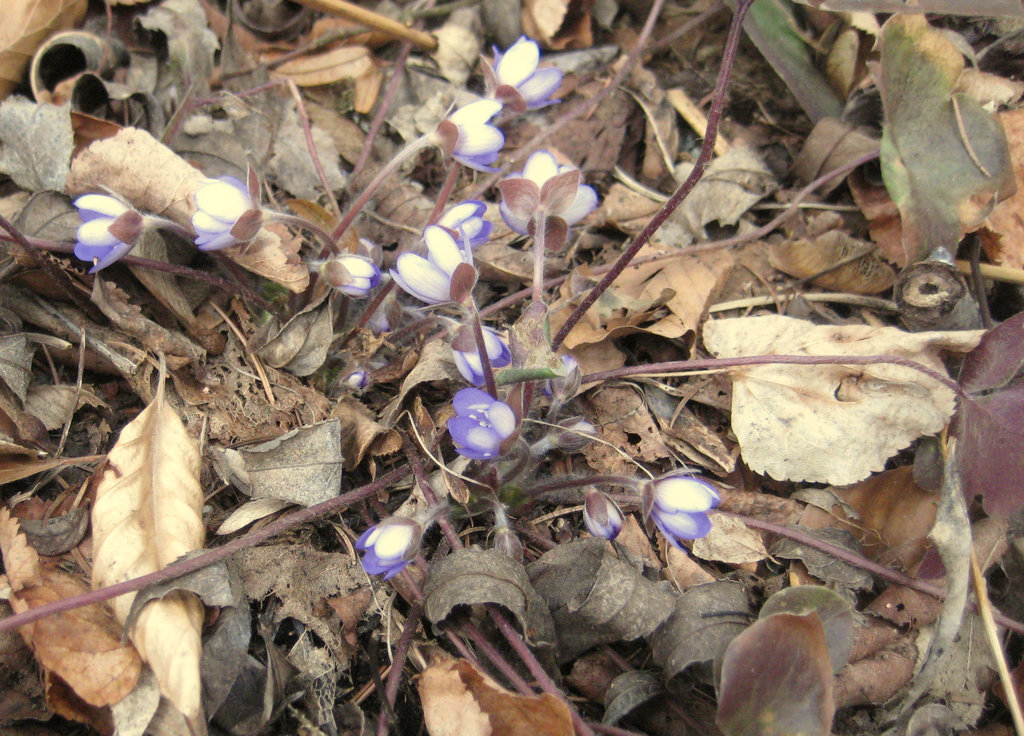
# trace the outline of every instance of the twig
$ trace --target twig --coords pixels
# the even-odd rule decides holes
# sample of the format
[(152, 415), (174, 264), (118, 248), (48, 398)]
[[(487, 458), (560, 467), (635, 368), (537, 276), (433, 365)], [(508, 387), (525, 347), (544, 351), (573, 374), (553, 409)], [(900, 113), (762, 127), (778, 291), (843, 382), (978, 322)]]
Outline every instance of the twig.
[(337, 513), (357, 502), (389, 488), (410, 472), (409, 464), (404, 464), (362, 487), (319, 504), (291, 513), (261, 528), (193, 558), (173, 563), (158, 571), (97, 590), (52, 602), (0, 620), (0, 631), (10, 630), (33, 622), (50, 615), (101, 602), (128, 593), (136, 592), (148, 586), (166, 582), (216, 563), (243, 549), (248, 548), (291, 530), (301, 525), (331, 514)]
[(742, 23), (754, 0), (737, 0), (723, 54), (723, 59), (708, 116), (707, 134), (703, 142), (701, 151), (689, 175), (672, 196), (652, 218), (597, 285), (593, 287), (567, 319), (553, 339), (552, 348), (557, 349), (586, 312), (618, 277), (669, 216), (690, 193), (702, 177), (712, 157), (718, 129), (724, 108), (725, 97), (742, 32)]
[(302, 5), (333, 15), (341, 16), (417, 46), (428, 51), (432, 51), (437, 48), (437, 40), (430, 34), (404, 25), (397, 21), (344, 0), (296, 0)]
[(310, 121), (297, 85), (289, 77), (286, 82), (297, 108), (308, 151), (327, 200), (337, 219), (341, 218), (341, 212), (328, 180), (313, 139)]

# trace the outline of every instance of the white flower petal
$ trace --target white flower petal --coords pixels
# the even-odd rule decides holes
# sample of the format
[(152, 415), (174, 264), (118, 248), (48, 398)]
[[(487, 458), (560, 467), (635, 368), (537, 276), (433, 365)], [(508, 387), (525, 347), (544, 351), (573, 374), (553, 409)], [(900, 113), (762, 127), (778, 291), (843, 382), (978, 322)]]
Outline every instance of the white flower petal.
[(199, 210), (219, 220), (234, 222), (253, 206), (252, 200), (236, 187), (226, 182), (217, 180), (211, 180), (196, 191), (195, 197), (197, 206)]
[(515, 415), (511, 408), (506, 404), (496, 401), (487, 409), (487, 418), (498, 434), (502, 438), (508, 437), (515, 429), (517, 424)]
[(428, 250), (428, 260), (438, 268), (450, 276), (459, 264), (467, 262), (465, 256), (452, 236), (443, 228), (436, 226), (428, 226), (422, 235)]
[(84, 210), (113, 218), (122, 214), (129, 209), (126, 205), (112, 196), (92, 193), (80, 196), (74, 202), (74, 206), (80, 210)]
[(592, 187), (585, 185), (580, 185), (577, 191), (577, 194), (572, 204), (559, 215), (568, 225), (572, 225), (581, 220), (596, 208), (598, 201), (598, 197), (596, 192)]
[(388, 524), (378, 528), (378, 535), (372, 535), (368, 542), (372, 541), (372, 547), (377, 556), (383, 559), (397, 559), (402, 557), (408, 550), (415, 534), (415, 529), (412, 525), (404, 524)]
[(551, 67), (537, 70), (531, 77), (517, 87), (528, 104), (538, 102), (545, 101), (558, 90), (562, 81), (562, 73), (559, 69)]
[(396, 262), (396, 267), (392, 271), (392, 276), (401, 288), (416, 298), (432, 304), (450, 301), (450, 276), (422, 257), (411, 253), (406, 253), (399, 256)]
[(481, 99), (468, 104), (454, 111), (448, 119), (457, 126), (472, 125), (482, 125), (486, 123), (502, 109), (502, 104), (496, 100), (486, 99)]
[(655, 481), (655, 504), (661, 509), (669, 513), (682, 512), (701, 512), (706, 511), (716, 505), (720, 499), (718, 493), (709, 485), (696, 479), (683, 477), (670, 477)]
[(559, 173), (559, 168), (556, 160), (553, 154), (545, 150), (534, 152), (525, 163), (522, 173), (522, 176), (536, 183), (541, 188), (545, 182)]
[(528, 39), (522, 37), (508, 49), (496, 66), (495, 73), (499, 83), (517, 87), (534, 73), (539, 62), (540, 54), (538, 44)]
[(89, 246), (97, 246), (110, 247), (118, 245), (121, 242), (109, 232), (109, 227), (112, 223), (112, 219), (100, 218), (83, 223), (77, 230), (77, 237), (79, 241)]
[(504, 134), (496, 127), (489, 125), (459, 125), (459, 137), (455, 149), (456, 154), (467, 156), (476, 156), (496, 152), (503, 147), (505, 139)]

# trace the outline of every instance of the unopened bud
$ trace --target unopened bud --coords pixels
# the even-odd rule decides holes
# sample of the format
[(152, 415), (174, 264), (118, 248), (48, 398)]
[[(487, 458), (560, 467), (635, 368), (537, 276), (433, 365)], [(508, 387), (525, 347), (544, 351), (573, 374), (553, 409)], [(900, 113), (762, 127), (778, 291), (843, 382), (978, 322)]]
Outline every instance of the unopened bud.
[(576, 452), (592, 442), (597, 433), (597, 429), (594, 424), (581, 417), (573, 417), (559, 422), (559, 429), (554, 432), (554, 446), (560, 450), (569, 453)]
[(593, 536), (611, 540), (615, 539), (621, 530), (624, 520), (623, 514), (616, 503), (604, 493), (592, 489), (587, 492), (584, 507), (584, 522), (587, 529)]

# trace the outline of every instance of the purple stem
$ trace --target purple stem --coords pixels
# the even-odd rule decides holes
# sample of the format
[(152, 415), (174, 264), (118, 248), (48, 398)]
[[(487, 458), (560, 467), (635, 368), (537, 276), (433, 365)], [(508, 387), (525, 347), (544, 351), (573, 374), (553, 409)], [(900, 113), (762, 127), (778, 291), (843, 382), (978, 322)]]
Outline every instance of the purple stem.
[(472, 307), (472, 323), (477, 350), (485, 380), (488, 393), (494, 398), (498, 399), (498, 393), (492, 366), (487, 351), (480, 314), (474, 303)]
[(297, 86), (293, 80), (288, 77), (287, 82), (288, 88), (296, 104), (308, 151), (326, 197), (329, 202), (336, 218), (340, 219), (342, 215), (340, 209), (329, 184), (313, 139), (309, 118), (300, 93)]
[(410, 472), (410, 466), (406, 464), (386, 473), (375, 481), (360, 488), (316, 505), (289, 514), (265, 526), (193, 558), (173, 563), (155, 572), (93, 591), (52, 602), (0, 620), (0, 631), (9, 630), (38, 620), (46, 616), (97, 603), (196, 571), (226, 558), (236, 552), (253, 546), (308, 522), (340, 511), (358, 501), (370, 497), (394, 484)]
[(582, 384), (634, 375), (703, 371), (736, 367), (781, 364), (790, 365), (860, 365), (883, 364), (899, 365), (919, 372), (940, 383), (966, 401), (974, 400), (972, 396), (956, 382), (933, 369), (915, 361), (898, 356), (881, 354), (864, 356), (848, 355), (767, 355), (730, 358), (714, 358), (685, 361), (676, 361), (627, 367), (585, 375), (581, 379)]
[(413, 603), (406, 619), (405, 625), (395, 648), (391, 669), (388, 674), (385, 689), (385, 698), (390, 708), (382, 708), (379, 716), (377, 728), (377, 736), (387, 736), (388, 730), (388, 714), (393, 711), (401, 678), (401, 673), (404, 667), (409, 648), (423, 612), (422, 599)]
[(404, 67), (410, 54), (412, 47), (411, 41), (404, 41), (401, 46), (395, 60), (391, 75), (384, 93), (363, 143), (362, 149), (350, 175), (350, 180), (354, 180), (365, 165), (372, 151), (373, 143), (384, 123), (393, 101), (403, 74)]
[[(911, 588), (940, 600), (945, 598), (945, 591), (938, 586), (909, 576), (896, 570), (883, 566), (856, 553), (836, 546), (796, 529), (753, 518), (740, 514), (721, 511), (712, 511), (720, 514), (741, 520), (745, 525), (784, 537), (821, 551), (891, 582)], [(1018, 633), (1024, 633), (1024, 624), (1009, 618), (993, 610), (994, 619), (999, 624)]]
[(593, 304), (617, 278), (668, 217), (689, 194), (702, 177), (712, 157), (718, 129), (724, 107), (725, 97), (742, 32), (742, 24), (753, 0), (737, 0), (723, 54), (723, 58), (709, 111), (707, 127), (701, 151), (690, 174), (670, 198), (648, 223), (599, 283), (593, 287), (583, 300), (569, 316), (554, 338), (552, 348), (557, 350), (572, 329)]
[(513, 685), (521, 694), (531, 696), (535, 694), (530, 686), (487, 639), (479, 629), (472, 621), (467, 619), (460, 624), (477, 647), (484, 655)]

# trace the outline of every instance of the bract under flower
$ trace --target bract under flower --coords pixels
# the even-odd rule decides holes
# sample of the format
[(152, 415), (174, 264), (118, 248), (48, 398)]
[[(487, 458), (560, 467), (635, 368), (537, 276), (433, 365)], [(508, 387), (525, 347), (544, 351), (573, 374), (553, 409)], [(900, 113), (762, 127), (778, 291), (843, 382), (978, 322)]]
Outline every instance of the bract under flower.
[[(539, 194), (543, 190), (544, 184), (558, 175), (575, 170), (573, 166), (565, 165), (559, 166), (554, 155), (548, 151), (543, 150), (533, 153), (527, 160), (521, 174), (508, 177), (507, 181), (515, 179), (523, 179), (536, 185)], [(579, 184), (575, 196), (563, 206), (546, 208), (545, 214), (559, 217), (570, 226), (581, 220), (596, 208), (598, 200), (596, 191), (588, 185)], [(500, 213), (510, 229), (522, 235), (530, 235), (529, 227), (534, 215), (518, 208), (509, 206), (503, 199), (499, 206)]]
[(222, 249), (251, 239), (259, 228), (260, 217), (251, 215), (260, 212), (246, 185), (235, 177), (223, 176), (216, 180), (210, 179), (195, 192), (197, 210), (192, 218), (192, 225), (197, 234), (196, 243), (200, 250), (209, 251)]
[(408, 565), (417, 553), (423, 533), (423, 526), (415, 520), (403, 517), (390, 517), (366, 530), (354, 545), (358, 549), (365, 552), (361, 563), (368, 574), (375, 575), (383, 574), (385, 580), (391, 578)]
[[(486, 382), (478, 350), (475, 345), (471, 349), (463, 350), (452, 348), (454, 361), (461, 375), (470, 383), (475, 386), (481, 386)], [(500, 368), (509, 365), (511, 361), (511, 351), (506, 342), (492, 329), (483, 326), (482, 330), (486, 352), (492, 368)]]
[(538, 68), (540, 53), (537, 43), (522, 35), (503, 55), (494, 48), (495, 58), (493, 69), (494, 82), (498, 88), (496, 92), (499, 97), (505, 97), (500, 87), (505, 86), (515, 90), (521, 99), (520, 106), (529, 109), (536, 109), (558, 101), (550, 98), (561, 85), (562, 73), (558, 68)]
[(402, 289), (419, 300), (429, 304), (437, 304), (450, 301), (452, 276), (456, 268), (463, 263), (472, 264), (471, 254), (460, 248), (450, 233), (442, 227), (432, 225), (424, 229), (423, 238), (428, 254), (426, 258), (413, 253), (403, 253), (396, 259), (395, 268), (390, 270), (391, 276)]
[(645, 517), (650, 517), (672, 545), (683, 550), (680, 540), (703, 537), (710, 531), (711, 525), (707, 512), (718, 505), (721, 499), (717, 490), (707, 482), (683, 473), (675, 473), (641, 484), (640, 489)]
[(458, 453), (470, 458), (479, 460), (497, 457), (502, 454), (502, 444), (518, 429), (518, 420), (512, 408), (481, 390), (473, 388), (465, 388), (456, 393), (452, 403), (457, 415), (448, 420), (447, 426)]

